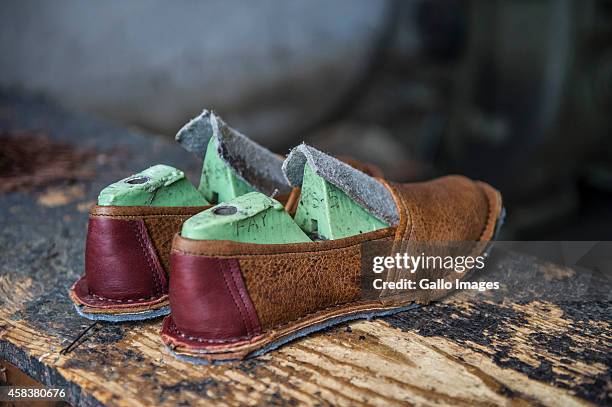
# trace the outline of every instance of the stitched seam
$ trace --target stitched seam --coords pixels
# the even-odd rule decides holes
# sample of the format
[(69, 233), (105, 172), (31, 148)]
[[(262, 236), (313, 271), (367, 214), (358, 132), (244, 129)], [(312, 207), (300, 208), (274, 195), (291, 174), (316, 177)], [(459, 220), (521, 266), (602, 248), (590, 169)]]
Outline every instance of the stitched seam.
[[(478, 185), (476, 185), (480, 192), (485, 195), (486, 200), (487, 204), (487, 220), (485, 224), (482, 229), (481, 233), (479, 235), (478, 241), (482, 241), (484, 237), (484, 234), (492, 220), (492, 211), (493, 207), (490, 196), (484, 191), (482, 187)], [(406, 213), (410, 213), (410, 212), (405, 202), (405, 200), (402, 194), (398, 194)], [(410, 232), (407, 237), (402, 240), (409, 240), (412, 234), (413, 230), (414, 223), (412, 223)]]
[(218, 343), (222, 343), (237, 342), (243, 340), (249, 340), (253, 338), (252, 334), (248, 336), (232, 337), (224, 339), (211, 339), (192, 336), (185, 333), (178, 329), (172, 320), (168, 330), (178, 333), (181, 337), (199, 342)]
[(289, 254), (316, 254), (337, 251), (353, 248), (363, 244), (387, 239), (394, 236), (386, 236), (384, 237), (378, 238), (370, 240), (366, 240), (362, 242), (339, 248), (326, 249), (298, 252), (294, 251), (290, 251), (278, 253), (245, 254), (241, 254), (237, 253), (235, 254), (219, 255), (198, 253), (177, 248), (173, 248), (172, 251), (188, 255), (204, 257), (209, 257), (220, 258), (225, 257), (245, 259), (252, 257), (259, 257), (264, 256), (268, 257), (273, 256), (281, 256)]
[(236, 274), (239, 273), (239, 269), (236, 268), (232, 261), (230, 264), (230, 272), (234, 281), (234, 285), (236, 288), (242, 301), (242, 304), (245, 310), (248, 319), (251, 324), (251, 332), (255, 331), (257, 324), (252, 317), (252, 312), (249, 312), (249, 309), (247, 305), (247, 300), (244, 295), (243, 290), (238, 289), (238, 284)]
[[(413, 233), (414, 227), (414, 221), (412, 221), (411, 211), (409, 210), (408, 206), (404, 197), (401, 193), (398, 193), (404, 212), (404, 217), (405, 215), (406, 220), (405, 224), (407, 225), (408, 221), (407, 218), (410, 217), (411, 219), (410, 225), (410, 229), (407, 236), (402, 236), (402, 239), (399, 241), (409, 241)], [(404, 226), (404, 233), (406, 233), (406, 229)]]
[[(278, 329), (317, 314), (343, 307), (349, 304), (354, 305), (365, 304), (372, 301), (356, 301), (332, 306), (319, 310), (311, 312), (302, 316), (287, 322), (280, 323), (265, 330), (262, 334), (265, 334), (271, 330)], [(200, 342), (219, 343), (237, 342), (243, 340), (249, 340), (253, 338), (253, 335), (237, 337), (232, 337), (224, 339), (212, 339), (190, 336), (179, 330), (172, 320), (169, 329), (178, 333), (181, 337)], [(396, 307), (402, 306), (400, 304)]]
[(154, 217), (152, 218), (165, 217), (173, 217), (188, 218), (198, 213), (196, 211), (194, 214), (172, 215), (173, 214), (158, 215), (154, 214), (142, 215), (116, 215), (94, 214), (90, 214), (89, 217), (99, 217), (112, 219), (117, 218), (130, 218), (134, 219), (149, 218)]
[(237, 300), (236, 299), (234, 294), (230, 288), (225, 275), (226, 268), (225, 267), (225, 261), (217, 261), (220, 265), (221, 271), (227, 290), (229, 291), (233, 301), (237, 308), (242, 320), (242, 322), (247, 331), (247, 335), (251, 337), (251, 333), (248, 325), (245, 318), (243, 311), (240, 306)]
[(96, 294), (90, 293), (88, 294), (100, 300), (115, 302), (122, 303), (126, 302), (143, 301), (149, 301), (158, 299), (163, 297), (162, 295), (155, 297), (144, 298), (136, 299), (129, 299), (125, 300), (113, 299), (101, 296)]
[(161, 293), (160, 283), (159, 283), (157, 274), (154, 266), (151, 261), (149, 249), (148, 251), (145, 243), (144, 228), (145, 227), (142, 223), (138, 223), (137, 229), (140, 231), (139, 241), (145, 255), (146, 260), (153, 278), (156, 289), (156, 293), (159, 294)]
[[(403, 215), (405, 216), (400, 216), (400, 221), (405, 220), (404, 222), (398, 222), (395, 235), (393, 237), (393, 242), (402, 242), (405, 240), (404, 235), (409, 218), (412, 221), (412, 217), (404, 198), (400, 191), (398, 191), (396, 187), (388, 182), (382, 178), (382, 183), (391, 194), (394, 200), (395, 205), (396, 205), (399, 213), (403, 208)], [(411, 228), (408, 238), (412, 235), (412, 232), (414, 225), (413, 221), (410, 222)], [(398, 234), (401, 238), (397, 239)], [(398, 215), (402, 215), (401, 213)]]
[[(146, 252), (149, 254), (151, 261), (153, 265), (154, 275), (154, 279), (157, 286), (158, 292), (160, 294), (164, 292), (162, 280), (167, 275), (166, 270), (163, 264), (162, 259), (162, 251), (163, 245), (160, 243), (160, 247), (156, 247), (154, 239), (149, 235), (149, 227), (144, 220), (141, 226), (141, 231), (142, 237), (145, 242), (148, 240), (150, 244), (146, 247), (152, 249), (152, 254), (150, 249)], [(166, 292), (167, 290), (167, 283), (166, 285)], [(152, 225), (150, 229), (153, 229)]]
[(480, 241), (483, 240), (485, 231), (486, 231), (492, 219), (492, 210), (491, 199), (487, 193), (483, 190), (481, 186), (477, 186), (480, 190), (485, 196), (487, 201), (488, 213), (487, 220), (481, 232), (478, 240)]
[(151, 273), (154, 281), (156, 292), (158, 294), (160, 294), (162, 290), (161, 291), (160, 287), (155, 270), (151, 262), (150, 254), (146, 248), (144, 242), (143, 229), (141, 224), (137, 223), (133, 225), (136, 232), (137, 238), (144, 254)]

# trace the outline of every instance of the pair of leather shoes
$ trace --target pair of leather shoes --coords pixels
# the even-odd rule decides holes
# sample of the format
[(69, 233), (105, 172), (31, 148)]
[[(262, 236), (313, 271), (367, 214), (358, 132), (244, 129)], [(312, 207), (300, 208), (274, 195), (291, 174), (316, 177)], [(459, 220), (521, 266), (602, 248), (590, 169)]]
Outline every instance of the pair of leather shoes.
[[(488, 185), (459, 176), (448, 176), (427, 182), (399, 184), (383, 180), (376, 169), (353, 162), (353, 167), (303, 144), (292, 150), (282, 167), (288, 184), (294, 187), (291, 194), (276, 197), (292, 215), (300, 198), (300, 188), (306, 164), (340, 194), (344, 194), (387, 226), (345, 237), (296, 243), (268, 244), (211, 239), (197, 240), (182, 236), (180, 232), (183, 221), (211, 207), (95, 206), (90, 213), (86, 247), (85, 274), (70, 288), (70, 296), (80, 314), (88, 318), (110, 321), (141, 320), (165, 315), (161, 335), (163, 341), (176, 356), (195, 362), (212, 363), (260, 355), (300, 336), (349, 320), (387, 315), (440, 298), (453, 289), (428, 290), (419, 288), (408, 291), (372, 293), (367, 286), (370, 275), (364, 264), (365, 254), (373, 245), (387, 254), (413, 252), (420, 242), (471, 242), (473, 255), (483, 255), (502, 222), (503, 211), (500, 193)], [(463, 279), (466, 273), (435, 271), (421, 273), (418, 277)], [(398, 278), (417, 279), (417, 273), (403, 274), (391, 269), (385, 276), (387, 281)], [(220, 128), (221, 132), (232, 132), (231, 128)], [(249, 180), (243, 167), (242, 179)]]

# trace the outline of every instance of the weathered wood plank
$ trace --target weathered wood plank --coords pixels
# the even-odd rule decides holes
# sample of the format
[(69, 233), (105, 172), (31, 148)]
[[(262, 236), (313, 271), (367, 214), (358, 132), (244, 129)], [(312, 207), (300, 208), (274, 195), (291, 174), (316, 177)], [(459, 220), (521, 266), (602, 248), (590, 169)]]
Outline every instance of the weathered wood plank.
[(293, 343), (258, 359), (218, 366), (196, 366), (174, 359), (164, 348), (159, 339), (160, 322), (102, 324), (67, 356), (58, 353), (91, 322), (76, 316), (66, 295), (67, 287), (81, 274), (87, 207), (102, 186), (160, 161), (184, 169), (197, 178), (197, 162), (174, 146), (162, 140), (148, 138), (86, 117), (73, 116), (33, 100), (21, 100), (5, 96), (0, 97), (0, 130), (12, 132), (16, 129), (44, 130), (50, 138), (93, 150), (95, 178), (71, 180), (0, 196), (0, 356), (46, 385), (68, 387), (73, 405), (95, 406), (315, 404), (326, 405), (487, 405), (520, 404), (565, 405), (610, 404), (612, 399), (611, 364), (612, 333), (609, 297), (600, 294), (588, 299), (584, 293), (609, 291), (609, 279), (594, 274), (579, 291), (574, 284), (580, 280), (573, 270), (536, 262), (531, 258), (501, 252), (494, 255), (487, 269), (488, 278), (508, 281), (505, 303), (499, 297), (458, 295), (442, 303), (379, 320), (358, 322), (337, 327)]

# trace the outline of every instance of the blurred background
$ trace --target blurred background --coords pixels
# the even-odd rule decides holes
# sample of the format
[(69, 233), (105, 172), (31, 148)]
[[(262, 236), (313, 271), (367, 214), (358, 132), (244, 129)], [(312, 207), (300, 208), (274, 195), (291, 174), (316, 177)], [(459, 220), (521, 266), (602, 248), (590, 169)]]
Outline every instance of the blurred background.
[(3, 91), (34, 93), (71, 109), (87, 112), (168, 137), (204, 107), (216, 109), (232, 126), (279, 153), (303, 141), (333, 154), (349, 155), (379, 165), (390, 179), (401, 181), (422, 180), (449, 173), (458, 173), (489, 182), (502, 191), (509, 213), (504, 239), (612, 240), (612, 1), (596, 0), (455, 0), (371, 0), (149, 1), (4, 0), (0, 5), (0, 84)]

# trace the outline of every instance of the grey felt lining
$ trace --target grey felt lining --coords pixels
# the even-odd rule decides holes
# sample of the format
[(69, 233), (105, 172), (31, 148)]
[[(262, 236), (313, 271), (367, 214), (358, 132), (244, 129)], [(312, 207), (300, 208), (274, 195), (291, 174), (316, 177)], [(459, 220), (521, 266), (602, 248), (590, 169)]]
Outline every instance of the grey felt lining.
[(290, 193), (291, 189), (287, 183), (282, 171), (282, 158), (256, 143), (244, 135), (229, 126), (219, 117), (209, 110), (204, 110), (199, 116), (189, 121), (176, 135), (176, 140), (187, 150), (203, 159), (209, 142), (212, 137), (217, 138), (218, 153), (222, 160), (232, 168), (237, 176), (256, 190), (265, 194), (270, 195), (276, 191), (282, 194)]
[(200, 115), (192, 119), (179, 130), (174, 139), (186, 150), (192, 153), (202, 160), (204, 158), (208, 144), (214, 132), (211, 121), (211, 117), (213, 117), (214, 113), (208, 110), (204, 109)]
[(292, 149), (282, 166), (285, 177), (292, 186), (301, 186), (303, 179), (304, 167), (307, 162), (315, 173), (340, 189), (372, 215), (390, 225), (396, 225), (399, 221), (399, 214), (393, 197), (388, 189), (378, 181), (372, 177), (304, 143)]

